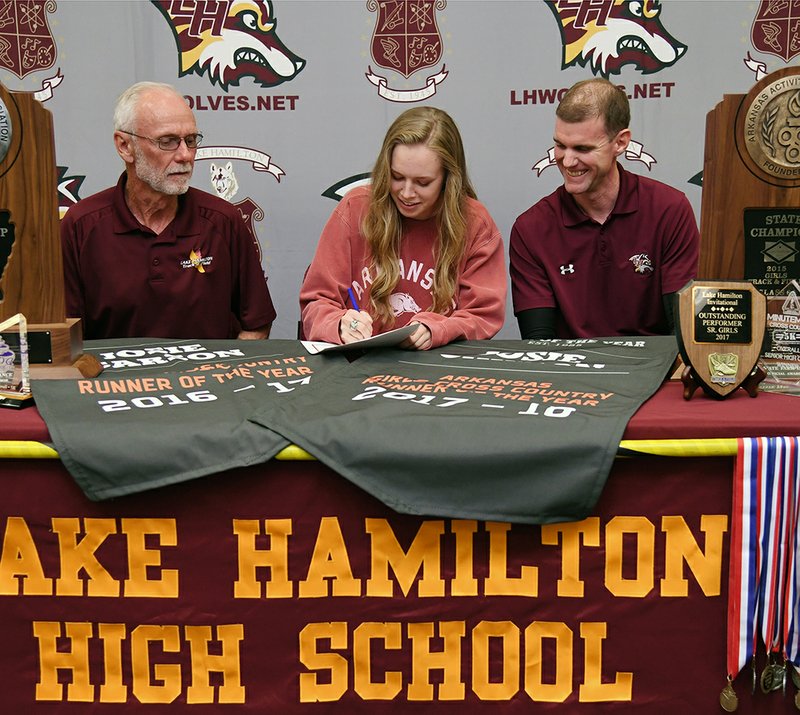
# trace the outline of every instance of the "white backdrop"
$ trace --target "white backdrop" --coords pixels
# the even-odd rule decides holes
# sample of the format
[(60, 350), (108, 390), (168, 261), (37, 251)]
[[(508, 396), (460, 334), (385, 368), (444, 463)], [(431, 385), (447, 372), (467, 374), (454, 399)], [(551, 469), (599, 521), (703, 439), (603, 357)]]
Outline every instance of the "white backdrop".
[[(171, 83), (190, 100), (205, 138), (192, 184), (212, 192), (210, 165), (230, 166), (239, 190), (226, 198), (243, 207), (259, 240), (278, 314), (272, 337), (294, 337), (299, 313), (297, 297), (301, 277), (311, 258), (322, 226), (335, 205), (330, 192), (370, 170), (386, 128), (396, 115), (413, 104), (434, 104), (451, 113), (461, 129), (475, 187), (506, 238), (517, 215), (560, 183), (557, 168), (535, 169), (552, 145), (554, 93), (581, 79), (600, 74), (623, 86), (631, 96), (633, 136), (649, 163), (627, 157), (625, 167), (677, 186), (689, 196), (699, 221), (705, 116), (727, 94), (745, 94), (763, 73), (794, 63), (791, 30), (796, 18), (765, 14), (783, 4), (740, 0), (673, 0), (638, 2), (615, 0), (285, 0), (178, 0), (156, 3), (143, 0), (0, 0), (0, 79), (10, 90), (37, 91), (54, 116), (57, 162), (66, 171), (62, 191), (79, 199), (113, 184), (123, 167), (112, 146), (112, 109), (117, 95), (134, 81), (153, 80)], [(271, 60), (285, 80), (269, 70), (242, 63), (248, 56)], [(203, 64), (205, 56), (232, 67), (219, 75)], [(519, 336), (510, 310), (501, 338)], [(385, 78), (383, 92), (366, 75)]]

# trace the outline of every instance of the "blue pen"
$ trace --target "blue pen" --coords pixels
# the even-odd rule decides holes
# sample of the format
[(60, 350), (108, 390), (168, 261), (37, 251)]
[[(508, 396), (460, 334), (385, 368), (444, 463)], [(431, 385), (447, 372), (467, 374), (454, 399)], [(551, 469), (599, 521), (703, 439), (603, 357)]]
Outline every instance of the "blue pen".
[(349, 297), (354, 309), (359, 312), (360, 312), (360, 308), (359, 306), (352, 288), (348, 288), (348, 293)]

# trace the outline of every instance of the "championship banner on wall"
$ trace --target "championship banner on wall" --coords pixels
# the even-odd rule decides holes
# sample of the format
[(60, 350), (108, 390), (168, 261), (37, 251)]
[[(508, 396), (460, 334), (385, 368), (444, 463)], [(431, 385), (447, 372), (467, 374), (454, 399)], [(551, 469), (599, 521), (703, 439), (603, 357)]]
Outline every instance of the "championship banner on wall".
[(589, 514), (601, 493), (628, 420), (642, 402), (656, 391), (676, 358), (677, 346), (673, 336), (539, 341), (466, 341), (425, 352), (375, 351), (337, 369), (311, 389), (265, 403), (251, 418), (307, 450), (321, 461), (397, 511), (403, 513), (527, 523), (541, 523), (580, 520)]
[(95, 379), (35, 381), (34, 397), (62, 461), (88, 497), (94, 500), (111, 498), (269, 460), (289, 444), (285, 438), (247, 419), (262, 404), (307, 389), (339, 361), (308, 355), (297, 341), (165, 340), (135, 340), (88, 341), (83, 349), (96, 355), (106, 369)]

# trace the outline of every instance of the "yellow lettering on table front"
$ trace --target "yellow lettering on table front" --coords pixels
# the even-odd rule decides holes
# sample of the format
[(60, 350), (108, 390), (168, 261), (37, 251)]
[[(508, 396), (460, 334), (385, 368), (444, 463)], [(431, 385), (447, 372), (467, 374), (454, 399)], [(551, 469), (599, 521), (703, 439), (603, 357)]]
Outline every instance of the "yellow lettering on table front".
[(299, 660), (308, 670), (329, 672), (329, 682), (321, 682), (316, 672), (299, 674), (300, 702), (328, 702), (340, 699), (348, 688), (348, 663), (344, 657), (335, 653), (319, 653), (319, 641), (329, 640), (331, 649), (346, 649), (348, 642), (348, 628), (346, 622), (333, 622), (331, 623), (314, 623), (306, 625), (299, 634)]
[[(187, 703), (213, 703), (215, 687), (210, 684), (210, 672), (221, 673), (223, 682), (219, 687), (218, 703), (245, 703), (245, 689), (241, 684), (240, 645), (244, 638), (244, 627), (240, 624), (233, 625), (221, 625), (216, 628), (216, 639), (212, 634), (212, 628), (208, 626), (185, 626), (185, 636), (190, 646), (192, 669), (192, 681), (186, 692)], [(221, 643), (221, 652), (218, 656), (209, 653), (209, 644), (213, 639)]]
[(256, 545), (256, 537), (261, 534), (259, 520), (233, 520), (233, 531), (237, 538), (238, 564), (238, 577), (234, 584), (234, 598), (262, 598), (262, 584), (257, 575), (257, 568), (269, 569), (270, 577), (266, 584), (266, 598), (291, 598), (293, 594), (293, 586), (288, 577), (288, 540), (292, 532), (292, 519), (270, 519), (264, 520), (265, 533), (270, 537), (270, 549), (259, 549)]
[(98, 627), (98, 636), (103, 641), (104, 671), (104, 680), (100, 688), (100, 702), (110, 702), (121, 703), (127, 701), (127, 688), (123, 682), (122, 645), (126, 637), (127, 631), (125, 624), (113, 623), (100, 623)]
[(328, 579), (332, 582), (333, 596), (360, 596), (362, 592), (362, 581), (354, 578), (339, 522), (336, 517), (322, 517), (306, 580), (299, 582), (299, 597), (328, 597), (330, 589)]
[(718, 596), (721, 592), (723, 538), (728, 528), (728, 515), (702, 515), (700, 525), (701, 531), (706, 534), (704, 554), (682, 516), (662, 516), (662, 529), (666, 535), (665, 558), (665, 576), (661, 581), (661, 596), (688, 597), (688, 581), (683, 575), (683, 561), (689, 566), (705, 596)]
[[(606, 526), (606, 561), (605, 574), (606, 586), (614, 596), (643, 597), (652, 591), (654, 584), (654, 565), (655, 527), (646, 517), (625, 517), (619, 516), (611, 519)], [(626, 579), (623, 574), (623, 550), (625, 533), (636, 536), (636, 577)]]
[(582, 521), (552, 524), (546, 524), (541, 527), (541, 540), (543, 545), (557, 545), (561, 540), (562, 548), (561, 577), (557, 583), (557, 596), (562, 597), (584, 597), (584, 582), (580, 576), (580, 568), (581, 542), (584, 546), (599, 547), (600, 543), (600, 520), (596, 517), (591, 517)]
[[(99, 563), (94, 552), (101, 546), (108, 536), (117, 532), (115, 519), (86, 518), (81, 520), (77, 518), (52, 518), (52, 529), (58, 535), (61, 571), (61, 576), (56, 582), (56, 596), (83, 596), (86, 584), (86, 595), (93, 596), (116, 597), (120, 593), (119, 582)], [(80, 576), (82, 570), (89, 576), (87, 583)], [(77, 538), (83, 532), (83, 538)]]
[(633, 676), (631, 672), (616, 673), (615, 678), (612, 682), (602, 682), (602, 642), (606, 637), (607, 623), (581, 623), (580, 630), (581, 636), (584, 641), (585, 654), (584, 669), (584, 680), (579, 689), (579, 698), (581, 702), (595, 702), (630, 701), (632, 697), (632, 688)]
[[(509, 700), (518, 692), (520, 684), (520, 629), (511, 621), (481, 621), (472, 631), (472, 689), (481, 700), (492, 701)], [(496, 682), (491, 680), (490, 643), (492, 638), (502, 640), (502, 656), (499, 660), (502, 670), (502, 677)]]
[(485, 596), (523, 596), (536, 597), (538, 593), (538, 568), (534, 566), (521, 566), (519, 577), (508, 577), (508, 540), (507, 535), (511, 528), (511, 524), (498, 522), (487, 522), (485, 527), (489, 534), (489, 573), (485, 581)]
[(430, 647), (434, 632), (434, 622), (408, 623), (408, 636), (412, 643), (412, 677), (407, 689), (408, 700), (430, 701), (434, 699), (434, 690), (430, 678), (430, 670), (442, 670), (444, 674), (443, 679), (439, 686), (438, 700), (462, 700), (465, 696), (465, 687), (461, 677), (461, 642), (465, 634), (465, 623), (462, 621), (438, 622), (439, 637), (443, 640), (444, 648), (440, 651), (432, 651)]
[(365, 519), (366, 531), (372, 536), (371, 561), (371, 576), (367, 585), (367, 596), (391, 597), (393, 593), (393, 584), (389, 577), (389, 566), (393, 571), (404, 596), (408, 596), (417, 574), (422, 570), (422, 577), (418, 583), (418, 596), (423, 597), (444, 596), (444, 581), (441, 576), (441, 552), (440, 541), (444, 531), (444, 521), (426, 521), (422, 523), (408, 551), (404, 552), (386, 519)]
[[(94, 698), (94, 687), (89, 680), (89, 641), (92, 635), (92, 623), (65, 623), (62, 632), (62, 624), (58, 622), (33, 622), (33, 634), (38, 639), (39, 649), (39, 665), (40, 679), (35, 688), (36, 700), (55, 701), (64, 699), (64, 688), (66, 688), (66, 699), (75, 702), (91, 702)], [(70, 640), (70, 651), (59, 651), (57, 641), (60, 636)], [(58, 670), (67, 671), (71, 674), (70, 681), (66, 686), (59, 683)]]
[(0, 557), (0, 595), (51, 595), (53, 591), (52, 579), (45, 577), (39, 554), (27, 524), (22, 517), (8, 517)]
[[(564, 702), (572, 692), (573, 666), (573, 633), (566, 624), (559, 622), (548, 622), (538, 621), (530, 624), (525, 630), (525, 690), (532, 700), (547, 702)], [(543, 639), (555, 640), (556, 662), (556, 679), (554, 683), (544, 683), (543, 678)]]
[(164, 546), (177, 546), (177, 528), (175, 519), (168, 518), (158, 519), (143, 519), (123, 518), (122, 529), (127, 536), (128, 548), (128, 563), (129, 577), (125, 582), (125, 597), (175, 598), (179, 597), (179, 584), (178, 571), (173, 569), (159, 570), (160, 578), (148, 578), (148, 569), (161, 569), (161, 549), (150, 549), (146, 547), (145, 536), (152, 535), (160, 536), (160, 544)]
[(181, 692), (181, 669), (179, 664), (151, 663), (151, 644), (157, 644), (160, 650), (166, 653), (176, 653), (180, 651), (180, 633), (177, 625), (162, 626), (158, 625), (140, 625), (131, 632), (131, 659), (133, 679), (132, 692), (141, 703), (172, 703)]
[(399, 694), (402, 686), (402, 673), (395, 671), (385, 672), (383, 681), (373, 680), (372, 663), (373, 641), (382, 641), (384, 649), (399, 650), (402, 646), (402, 631), (400, 623), (362, 623), (354, 630), (353, 641), (354, 690), (363, 700), (392, 700)]
[(474, 536), (477, 532), (477, 522), (473, 520), (453, 520), (451, 524), (451, 530), (455, 536), (455, 566), (454, 577), (451, 583), (451, 596), (478, 596), (478, 581), (474, 575), (474, 549), (473, 542)]

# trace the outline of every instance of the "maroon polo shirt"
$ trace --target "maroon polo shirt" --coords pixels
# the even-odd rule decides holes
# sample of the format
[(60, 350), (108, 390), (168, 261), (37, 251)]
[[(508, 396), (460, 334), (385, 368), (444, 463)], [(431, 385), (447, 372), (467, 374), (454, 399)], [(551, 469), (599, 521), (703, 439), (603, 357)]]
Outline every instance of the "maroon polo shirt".
[(237, 209), (224, 200), (193, 188), (180, 197), (177, 216), (159, 236), (138, 222), (124, 200), (125, 174), (115, 186), (82, 200), (68, 211), (60, 226), (64, 264), (67, 316), (82, 318), (84, 338), (153, 337), (224, 339), (235, 337), (240, 328), (250, 330), (272, 323), (276, 316), (253, 238)]
[(557, 336), (562, 338), (662, 334), (669, 332), (662, 301), (662, 295), (677, 291), (696, 275), (699, 245), (699, 233), (691, 205), (683, 193), (662, 183), (625, 171), (619, 164), (620, 190), (614, 209), (603, 225), (584, 215), (573, 198), (562, 186), (518, 217), (512, 229), (510, 244), (510, 268), (514, 314), (533, 308), (556, 308), (558, 316), (556, 326)]

